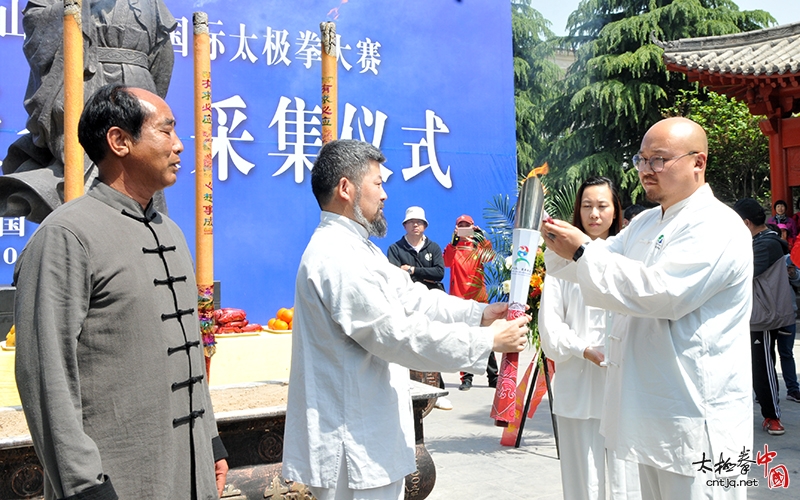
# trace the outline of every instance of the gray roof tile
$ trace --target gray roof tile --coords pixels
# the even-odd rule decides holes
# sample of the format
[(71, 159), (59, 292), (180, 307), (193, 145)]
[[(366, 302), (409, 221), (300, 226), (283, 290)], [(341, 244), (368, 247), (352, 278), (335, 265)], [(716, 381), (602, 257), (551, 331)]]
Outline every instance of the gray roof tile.
[(726, 73), (746, 76), (775, 75), (786, 75), (800, 73), (800, 22), (766, 29), (736, 34), (709, 37), (691, 38), (665, 42), (653, 41), (664, 49), (664, 59), (666, 63), (683, 67), (690, 70), (714, 73)]

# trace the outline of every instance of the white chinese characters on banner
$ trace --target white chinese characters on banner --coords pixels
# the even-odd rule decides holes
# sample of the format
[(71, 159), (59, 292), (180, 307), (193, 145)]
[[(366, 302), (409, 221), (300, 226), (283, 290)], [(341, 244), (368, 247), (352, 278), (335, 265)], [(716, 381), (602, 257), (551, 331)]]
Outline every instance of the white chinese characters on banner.
[(365, 42), (360, 40), (357, 44), (360, 56), (358, 63), (361, 65), (362, 69), (359, 73), (363, 73), (370, 71), (377, 76), (378, 72), (378, 66), (381, 62), (378, 50), (382, 45), (378, 42), (372, 42), (370, 38), (366, 38)]
[[(389, 117), (384, 113), (378, 110), (373, 114), (371, 110), (362, 106), (361, 108), (364, 119), (363, 125), (367, 127), (373, 127), (373, 135), (371, 141), (366, 138), (362, 124), (361, 118), (357, 118), (358, 132), (358, 140), (369, 142), (374, 146), (380, 149), (386, 122)], [(346, 103), (342, 129), (340, 139), (353, 139), (353, 121), (357, 112), (357, 108), (350, 103)], [(386, 182), (393, 172), (383, 164), (381, 166), (381, 173), (382, 181)]]
[(0, 227), (0, 237), (4, 236), (13, 235), (21, 237), (25, 237), (25, 217), (0, 217), (1, 224)]
[[(0, 237), (10, 236), (25, 237), (25, 217), (0, 217)], [(10, 265), (16, 262), (18, 255), (17, 249), (13, 247), (6, 247), (3, 251), (3, 263)]]
[[(294, 180), (298, 184), (304, 181), (306, 170), (310, 171), (313, 167), (313, 160), (322, 144), (320, 126), (321, 109), (318, 104), (309, 110), (303, 98), (281, 96), (268, 128), (275, 127), (278, 141), (278, 152), (268, 152), (269, 156), (285, 157), (284, 163), (271, 175), (275, 178), (293, 168)], [(241, 96), (237, 95), (211, 105), (217, 113), (217, 128), (212, 149), (213, 155), (217, 160), (218, 180), (225, 181), (229, 178), (229, 161), (242, 174), (246, 175), (257, 165), (242, 157), (234, 148), (234, 142), (254, 142), (254, 136), (244, 128), (238, 137), (231, 136), (247, 117), (244, 112), (247, 106)], [(424, 136), (418, 143), (403, 143), (411, 149), (412, 166), (403, 169), (403, 178), (407, 181), (428, 169), (432, 169), (435, 179), (446, 189), (452, 188), (449, 165), (444, 172), (439, 164), (435, 148), (435, 133), (450, 133), (444, 121), (431, 110), (426, 110), (426, 128), (400, 127), (404, 130), (424, 132)], [(356, 139), (370, 143), (380, 149), (389, 116), (379, 110), (373, 111), (366, 107), (359, 108), (350, 103), (345, 103), (340, 139)], [(394, 172), (381, 164), (382, 177), (385, 182)], [(423, 148), (430, 163), (425, 164), (421, 161)], [(234, 114), (229, 122), (229, 111)], [(371, 137), (366, 133), (371, 129)]]
[[(255, 165), (241, 157), (235, 150), (233, 146), (233, 142), (252, 142), (255, 138), (246, 130), (242, 130), (240, 137), (231, 137), (230, 135), (247, 117), (242, 110), (246, 108), (244, 100), (238, 95), (229, 98), (212, 104), (212, 108), (217, 114), (217, 128), (216, 133), (213, 137), (212, 150), (212, 157), (217, 157), (218, 180), (223, 181), (227, 180), (229, 175), (229, 158), (233, 163), (234, 167), (246, 176)], [(233, 116), (229, 125), (228, 120), (229, 110), (233, 110)]]
[(320, 39), (318, 34), (308, 30), (301, 32), (297, 40), (300, 47), (295, 53), (296, 59), (303, 61), (303, 65), (307, 69), (311, 68), (312, 62), (321, 60), (320, 43)]
[[(448, 189), (452, 188), (452, 181), (450, 175), (450, 166), (447, 167), (447, 171), (443, 172), (437, 158), (435, 147), (435, 133), (449, 133), (449, 129), (441, 118), (435, 114), (433, 110), (426, 110), (425, 128), (412, 128), (402, 127), (402, 130), (416, 131), (420, 131), (425, 133), (423, 138), (417, 143), (404, 143), (404, 145), (411, 146), (412, 150), (412, 166), (402, 170), (403, 176), (406, 181), (430, 168), (438, 182), (444, 187)], [(424, 148), (430, 163), (425, 164), (421, 164), (421, 150)]]
[(351, 50), (351, 46), (349, 44), (343, 45), (342, 38), (341, 34), (337, 34), (336, 37), (336, 52), (337, 61), (341, 62), (342, 65), (345, 70), (348, 71), (352, 68), (352, 65), (348, 63), (345, 59), (343, 55), (343, 50)]
[(261, 54), (266, 56), (266, 62), (268, 66), (273, 66), (282, 63), (288, 66), (292, 63), (287, 56), (291, 45), (287, 40), (290, 33), (286, 30), (275, 30), (267, 26), (267, 31), (265, 36), (266, 40), (264, 47)]
[[(217, 20), (208, 24), (219, 27), (217, 32), (210, 30), (211, 61), (227, 51), (221, 37), (238, 38), (238, 47), (233, 57), (228, 61), (243, 60), (254, 64), (259, 57), (250, 49), (249, 41), (258, 39), (259, 35), (253, 32), (249, 36), (246, 23), (239, 23), (238, 35), (227, 35), (222, 29), (223, 21)], [(267, 66), (276, 66), (280, 64), (290, 66), (289, 52), (291, 48), (288, 30), (266, 26), (264, 35), (265, 41), (261, 54), (265, 56)], [(322, 60), (319, 34), (310, 30), (301, 30), (295, 41), (297, 49), (294, 53), (295, 59), (299, 60), (306, 69), (311, 69), (313, 63)], [(379, 50), (382, 44), (368, 37), (357, 42), (359, 57), (360, 73), (372, 72), (376, 76), (381, 61)], [(171, 39), (175, 52), (182, 57), (188, 57), (191, 43), (189, 21), (186, 16), (176, 18), (178, 24), (176, 30), (171, 33)], [(337, 59), (345, 71), (350, 71), (353, 66), (345, 57), (345, 51), (352, 51), (352, 46), (343, 40), (341, 34), (337, 34)], [(0, 17), (3, 11), (0, 7)]]
[(21, 30), (19, 0), (11, 0), (11, 7), (0, 6), (0, 37), (11, 36), (25, 37)]
[(211, 25), (215, 25), (222, 26), (222, 21), (217, 21), (215, 22), (209, 21), (209, 25), (210, 53), (210, 57), (211, 61), (216, 60), (217, 56), (225, 53), (225, 46), (220, 39), (220, 37), (224, 37), (225, 33), (221, 29), (217, 32), (213, 32), (211, 29)]
[[(279, 153), (269, 153), (269, 156), (286, 156), (286, 159), (282, 165), (272, 176), (278, 176), (294, 166), (294, 179), (296, 183), (302, 183), (305, 169), (311, 170), (314, 164), (309, 158), (314, 157), (317, 153), (306, 153), (306, 146), (318, 147), (322, 146), (321, 132), (318, 127), (321, 123), (319, 116), (322, 110), (318, 104), (311, 111), (307, 111), (305, 100), (295, 96), (295, 110), (290, 109), (291, 99), (282, 95), (272, 120), (269, 125), (270, 129), (277, 124)], [(290, 152), (285, 153), (287, 146), (291, 146)]]
[(189, 42), (188, 19), (184, 16), (176, 18), (177, 24), (176, 29), (170, 34), (171, 42), (175, 52), (179, 54), (183, 57), (187, 57), (190, 41)]
[(248, 40), (257, 40), (258, 38), (255, 34), (248, 36), (246, 33), (246, 27), (244, 23), (239, 23), (239, 35), (230, 35), (234, 38), (239, 38), (239, 45), (237, 51), (230, 61), (233, 61), (237, 59), (248, 60), (252, 63), (254, 63), (259, 59), (252, 52), (249, 47)]

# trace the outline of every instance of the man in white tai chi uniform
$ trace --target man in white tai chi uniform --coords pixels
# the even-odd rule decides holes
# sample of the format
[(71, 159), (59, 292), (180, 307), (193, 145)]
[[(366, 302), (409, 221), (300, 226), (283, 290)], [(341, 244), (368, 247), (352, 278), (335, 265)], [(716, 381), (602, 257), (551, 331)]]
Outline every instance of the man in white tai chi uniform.
[[(595, 241), (562, 220), (543, 224), (549, 250), (546, 255), (548, 273), (579, 283), (586, 304), (618, 312), (606, 346), (607, 375), (606, 400), (601, 427), (607, 446), (621, 458), (639, 463), (643, 499), (746, 499), (746, 487), (737, 482), (745, 477), (753, 455), (752, 385), (750, 378), (749, 328), (752, 288), (753, 260), (750, 234), (742, 226), (740, 216), (716, 199), (704, 178), (708, 150), (706, 134), (700, 126), (686, 118), (669, 118), (656, 123), (646, 134), (633, 160), (648, 198), (661, 205), (639, 215), (615, 237)], [(716, 466), (727, 458), (730, 466)]]
[(412, 281), (408, 273), (389, 262), (384, 253), (367, 238), (386, 235), (386, 223), (382, 208), (386, 195), (382, 186), (380, 164), (386, 161), (380, 151), (368, 143), (350, 140), (331, 141), (321, 149), (312, 171), (311, 187), (322, 210), (321, 220), (303, 255), (297, 275), (291, 369), (284, 440), (283, 476), (309, 486), (317, 500), (398, 500), (403, 498), (405, 476), (416, 471), (414, 433), (408, 369), (455, 372), (463, 369), (476, 373), (485, 371), (489, 352), (518, 352), (525, 348), (528, 316), (506, 322), (507, 304), (484, 304), (455, 297)]

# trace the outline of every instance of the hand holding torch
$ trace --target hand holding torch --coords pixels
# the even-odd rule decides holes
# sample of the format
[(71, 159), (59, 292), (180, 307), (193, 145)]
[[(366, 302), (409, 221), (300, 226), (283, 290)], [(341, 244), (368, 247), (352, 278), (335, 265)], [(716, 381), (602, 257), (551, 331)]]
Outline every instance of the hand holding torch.
[[(534, 267), (536, 252), (540, 239), (539, 228), (544, 214), (544, 190), (540, 180), (533, 171), (522, 183), (517, 202), (513, 233), (511, 281), (507, 319), (513, 319), (525, 315), (531, 277)], [(502, 359), (498, 376), (496, 392), (490, 416), (496, 420), (496, 425), (504, 427), (514, 420), (515, 400), (517, 392), (518, 353), (504, 353)]]

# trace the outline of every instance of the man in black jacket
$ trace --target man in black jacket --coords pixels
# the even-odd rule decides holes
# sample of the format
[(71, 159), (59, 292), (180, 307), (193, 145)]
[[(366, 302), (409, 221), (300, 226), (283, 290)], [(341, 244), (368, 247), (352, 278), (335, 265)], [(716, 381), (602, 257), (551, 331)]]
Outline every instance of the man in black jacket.
[(417, 206), (407, 208), (403, 224), (406, 234), (388, 248), (388, 261), (409, 273), (413, 281), (422, 283), (430, 289), (437, 289), (444, 290), (441, 280), (444, 276), (444, 264), (442, 251), (438, 244), (432, 241), (423, 234), (428, 225), (424, 210)]
[[(444, 287), (441, 281), (444, 276), (444, 264), (442, 251), (438, 244), (423, 235), (428, 225), (423, 208), (416, 206), (407, 208), (403, 224), (406, 234), (389, 247), (387, 254), (389, 261), (409, 273), (412, 281), (422, 283), (430, 289), (438, 289), (444, 291)], [(447, 397), (439, 397), (435, 403), (436, 408), (444, 410), (452, 410), (452, 404)], [(439, 377), (440, 388), (444, 388), (444, 384), (440, 374)]]

